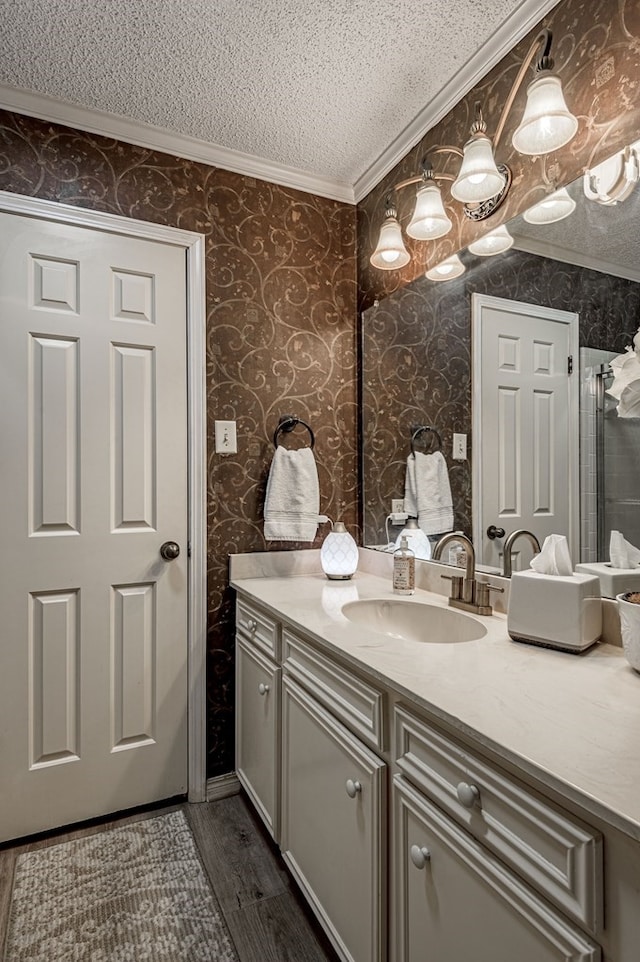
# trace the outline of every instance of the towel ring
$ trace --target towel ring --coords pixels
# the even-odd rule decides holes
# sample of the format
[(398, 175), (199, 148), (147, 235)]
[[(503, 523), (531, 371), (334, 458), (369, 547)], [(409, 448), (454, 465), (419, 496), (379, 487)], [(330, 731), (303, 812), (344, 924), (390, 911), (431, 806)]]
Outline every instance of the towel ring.
[(414, 427), (411, 437), (411, 453), (415, 459), (415, 441), (423, 432), (431, 432), (435, 437), (437, 441), (437, 445), (436, 451), (442, 451), (442, 440), (440, 434), (433, 426), (427, 425)]
[(306, 428), (310, 436), (310, 447), (314, 449), (315, 439), (314, 434), (310, 426), (303, 420), (292, 415), (283, 415), (280, 418), (276, 429), (273, 436), (274, 447), (278, 448), (278, 437), (281, 432), (290, 432), (299, 424)]

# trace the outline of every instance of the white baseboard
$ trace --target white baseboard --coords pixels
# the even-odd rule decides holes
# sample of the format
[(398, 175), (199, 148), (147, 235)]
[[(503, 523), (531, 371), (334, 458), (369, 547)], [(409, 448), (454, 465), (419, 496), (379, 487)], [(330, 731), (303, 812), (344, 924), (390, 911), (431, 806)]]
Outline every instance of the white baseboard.
[(208, 779), (206, 786), (206, 799), (208, 802), (224, 798), (239, 793), (241, 787), (239, 779), (235, 773), (229, 773), (224, 775)]

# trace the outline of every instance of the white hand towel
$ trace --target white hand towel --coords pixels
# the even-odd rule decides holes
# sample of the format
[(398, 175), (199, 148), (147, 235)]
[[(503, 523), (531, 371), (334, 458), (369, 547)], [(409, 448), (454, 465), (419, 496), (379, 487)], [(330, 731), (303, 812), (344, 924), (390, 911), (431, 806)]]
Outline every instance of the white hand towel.
[(618, 531), (612, 530), (610, 538), (610, 561), (611, 567), (621, 569), (628, 569), (636, 567), (640, 564), (640, 550), (625, 540), (622, 533)]
[(264, 511), (264, 535), (266, 540), (313, 542), (317, 531), (319, 510), (319, 484), (315, 459), (311, 447), (290, 450), (278, 445), (275, 450), (267, 483)]
[(431, 454), (416, 453), (408, 456), (406, 470), (404, 507), (409, 516), (417, 518), (419, 527), (427, 534), (433, 535), (451, 531), (453, 527), (453, 511), (451, 490), (446, 462), (441, 452), (437, 451)]
[(545, 538), (540, 553), (535, 555), (530, 563), (531, 569), (540, 574), (559, 576), (569, 576), (573, 574), (573, 569), (566, 536), (551, 534)]

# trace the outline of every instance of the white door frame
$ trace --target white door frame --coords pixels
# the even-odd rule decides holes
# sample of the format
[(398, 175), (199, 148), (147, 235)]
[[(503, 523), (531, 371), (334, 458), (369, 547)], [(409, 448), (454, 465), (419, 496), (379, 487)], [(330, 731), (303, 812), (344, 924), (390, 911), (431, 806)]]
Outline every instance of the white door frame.
[(481, 294), (473, 293), (471, 317), (472, 324), (472, 535), (474, 544), (481, 545), (483, 536), (480, 512), (482, 501), (482, 475), (481, 464), (482, 438), (480, 404), (482, 379), (481, 353), (478, 348), (481, 342), (481, 332), (483, 309), (490, 308), (537, 317), (569, 325), (569, 351), (574, 360), (573, 375), (569, 380), (568, 388), (569, 396), (568, 428), (569, 460), (569, 531), (568, 542), (572, 560), (579, 560), (579, 379), (578, 375), (579, 341), (579, 314), (549, 307)]
[(180, 247), (185, 250), (187, 271), (187, 323), (188, 495), (188, 713), (188, 797), (191, 802), (206, 801), (206, 485), (205, 280), (205, 239), (201, 234), (126, 217), (0, 191), (0, 211), (147, 240), (151, 240)]

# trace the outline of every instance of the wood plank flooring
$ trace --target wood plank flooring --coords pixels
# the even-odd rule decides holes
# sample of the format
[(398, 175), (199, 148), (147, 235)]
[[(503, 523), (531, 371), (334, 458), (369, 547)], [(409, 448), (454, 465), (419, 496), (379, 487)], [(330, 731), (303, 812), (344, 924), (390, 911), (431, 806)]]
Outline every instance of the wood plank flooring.
[(185, 812), (213, 890), (218, 900), (236, 948), (240, 962), (338, 962), (338, 957), (306, 904), (267, 833), (243, 793), (201, 805), (181, 803), (145, 811), (15, 845), (4, 845), (0, 851), (0, 953), (5, 939), (16, 858), (21, 853), (105, 830), (112, 827), (180, 808)]

